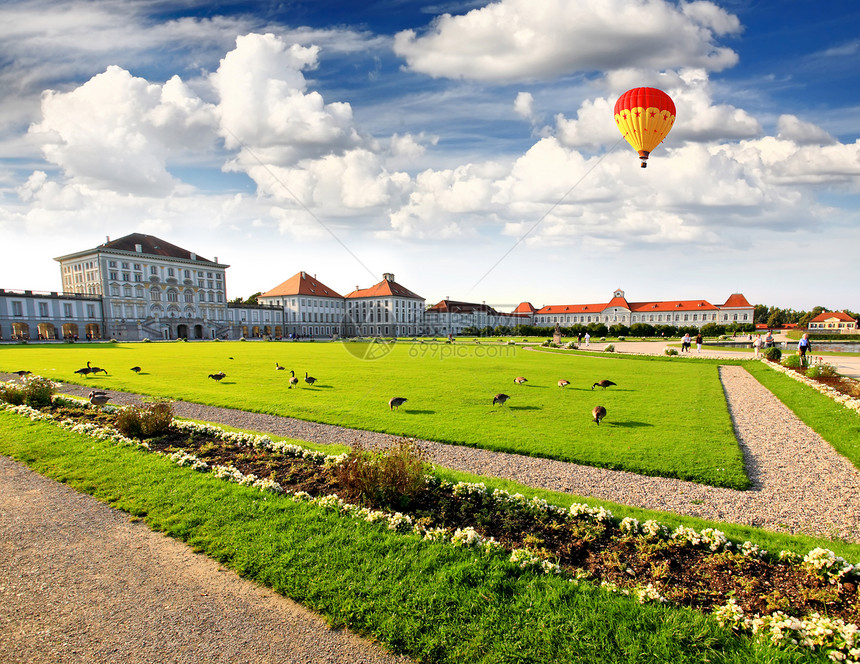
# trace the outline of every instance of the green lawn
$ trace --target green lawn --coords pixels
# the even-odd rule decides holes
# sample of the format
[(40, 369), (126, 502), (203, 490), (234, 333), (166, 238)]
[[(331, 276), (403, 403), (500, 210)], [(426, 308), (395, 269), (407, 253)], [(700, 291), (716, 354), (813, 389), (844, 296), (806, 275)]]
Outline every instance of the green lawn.
[(395, 651), (428, 662), (522, 663), (569, 662), (711, 662), (744, 664), (748, 662), (827, 662), (822, 653), (780, 651), (735, 635), (695, 611), (653, 604), (641, 605), (633, 599), (562, 579), (519, 569), (503, 555), (482, 555), (476, 551), (391, 533), (383, 525), (342, 518), (326, 510), (224, 481), (174, 465), (164, 457), (88, 438), (7, 413), (0, 413), (0, 453), (22, 460), (36, 470), (146, 520), (149, 526), (182, 540), (239, 572), (322, 613), (335, 626), (343, 626), (374, 638)]
[[(222, 406), (290, 416), (332, 424), (557, 459), (645, 474), (680, 478), (715, 485), (746, 489), (748, 485), (714, 361), (685, 362), (541, 352), (497, 344), (396, 343), (392, 346), (359, 343), (217, 342), (193, 343), (38, 345), (0, 347), (0, 370), (26, 369), (54, 379)], [(110, 372), (83, 379), (73, 373), (87, 361)], [(297, 389), (287, 389), (290, 368), (302, 379), (306, 371), (318, 381), (310, 387), (301, 380)], [(590, 411), (599, 404), (609, 412), (599, 427), (592, 422)], [(390, 411), (386, 403), (394, 395), (409, 398), (399, 411)], [(593, 382), (607, 378), (618, 384), (606, 390), (591, 389)], [(493, 395), (504, 392), (512, 398), (503, 406), (492, 406)], [(228, 375), (219, 383), (206, 377), (220, 370)], [(524, 385), (513, 384), (517, 375), (529, 379)], [(556, 386), (560, 378), (572, 383), (563, 389)], [(131, 366), (142, 366), (140, 375), (129, 371)], [(276, 362), (288, 369), (278, 372)]]

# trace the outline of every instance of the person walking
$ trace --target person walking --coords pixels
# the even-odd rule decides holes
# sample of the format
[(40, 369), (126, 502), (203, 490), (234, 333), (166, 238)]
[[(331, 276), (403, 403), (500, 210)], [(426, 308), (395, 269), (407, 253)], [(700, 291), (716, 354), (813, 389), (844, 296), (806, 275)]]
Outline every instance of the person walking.
[(801, 339), (798, 344), (798, 353), (801, 359), (801, 365), (806, 367), (807, 363), (807, 359), (806, 361), (807, 354), (811, 349), (811, 343), (807, 333), (804, 333)]
[(689, 334), (690, 333), (686, 333), (682, 338), (682, 352), (689, 352), (691, 345), (691, 338)]
[(753, 343), (754, 353), (754, 357), (758, 358), (760, 350), (762, 346), (762, 340), (761, 335), (756, 335), (755, 339)]
[(697, 353), (700, 353), (703, 341), (703, 337), (700, 331), (695, 337), (695, 341), (697, 345)]
[(589, 332), (586, 332), (584, 338), (586, 347), (588, 347), (590, 343), (590, 336)]

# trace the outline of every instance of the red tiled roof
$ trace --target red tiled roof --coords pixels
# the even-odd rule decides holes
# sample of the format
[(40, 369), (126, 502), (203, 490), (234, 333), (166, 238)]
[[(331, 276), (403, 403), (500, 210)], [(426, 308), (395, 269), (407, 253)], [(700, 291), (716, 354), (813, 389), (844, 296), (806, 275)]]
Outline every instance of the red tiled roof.
[(190, 260), (207, 263), (214, 262), (195, 254), (185, 249), (172, 244), (154, 236), (137, 233), (133, 233), (121, 238), (103, 243), (99, 247), (131, 252), (136, 252), (136, 245), (141, 245), (142, 253), (146, 254)]
[(536, 311), (537, 314), (591, 314), (600, 313), (608, 305), (602, 304), (593, 304), (577, 305), (572, 304), (568, 305), (547, 305)]
[(738, 308), (742, 307), (746, 308), (753, 307), (746, 299), (743, 295), (739, 293), (735, 293), (730, 296), (722, 307), (734, 308)]
[(631, 303), (630, 306), (631, 311), (637, 313), (679, 311), (717, 311), (719, 308), (704, 300), (687, 300), (685, 301), (671, 301), (649, 302)]
[(328, 287), (309, 275), (305, 272), (300, 272), (272, 289), (264, 293), (260, 297), (272, 297), (296, 295), (301, 295), (336, 298), (343, 298), (340, 294)]
[(512, 314), (530, 314), (536, 312), (537, 310), (531, 303), (527, 302), (522, 302), (513, 310)]
[(613, 297), (610, 301), (605, 307), (620, 307), (629, 309), (629, 305), (626, 299), (621, 297)]
[(485, 304), (481, 304), (464, 302), (447, 300), (443, 300), (438, 303), (428, 308), (426, 312), (433, 313), (442, 313), (446, 312), (461, 313), (484, 312), (495, 315), (497, 312), (491, 307)]
[(840, 312), (823, 312), (809, 321), (812, 322), (824, 322), (835, 318), (841, 321), (848, 322), (855, 322), (857, 321), (844, 312), (838, 311)]
[(360, 298), (383, 297), (387, 296), (411, 298), (424, 300), (423, 298), (392, 280), (383, 279), (382, 281), (366, 289), (358, 289), (346, 295), (345, 298)]

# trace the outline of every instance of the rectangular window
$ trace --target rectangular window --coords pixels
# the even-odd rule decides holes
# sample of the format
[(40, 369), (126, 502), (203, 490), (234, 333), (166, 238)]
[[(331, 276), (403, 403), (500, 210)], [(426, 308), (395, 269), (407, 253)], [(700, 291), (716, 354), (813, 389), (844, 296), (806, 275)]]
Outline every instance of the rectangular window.
[(63, 307), (64, 309), (64, 317), (69, 318), (73, 317), (72, 316), (72, 305), (69, 303), (64, 303)]
[(129, 269), (129, 263), (127, 262), (122, 262), (122, 269), (126, 269), (125, 270)]
[(23, 317), (23, 309), (22, 302), (18, 301), (12, 301), (12, 310), (13, 316), (19, 317)]
[(174, 268), (168, 268), (168, 276), (172, 277), (175, 276), (175, 272)]
[(150, 274), (153, 275), (157, 275), (157, 267), (155, 266), (150, 266)]
[(88, 318), (93, 319), (95, 318), (95, 306), (91, 304), (87, 304), (87, 314)]
[(117, 262), (112, 260), (108, 262), (109, 267), (114, 268), (118, 267), (117, 266)]
[(48, 305), (48, 303), (43, 302), (39, 302), (39, 313), (40, 317), (46, 317), (49, 315), (48, 310), (49, 310)]

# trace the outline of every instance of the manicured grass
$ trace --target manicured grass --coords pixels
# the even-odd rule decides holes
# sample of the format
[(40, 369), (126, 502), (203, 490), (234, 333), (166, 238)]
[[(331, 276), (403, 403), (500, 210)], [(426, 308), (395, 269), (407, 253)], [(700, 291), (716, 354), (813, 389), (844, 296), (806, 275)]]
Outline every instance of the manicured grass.
[[(539, 352), (512, 346), (467, 344), (397, 343), (392, 346), (358, 343), (200, 342), (194, 343), (109, 344), (70, 346), (16, 346), (0, 349), (0, 367), (8, 371), (24, 368), (54, 379), (228, 407), (279, 414), (338, 425), (570, 461), (651, 475), (674, 477), (720, 486), (745, 488), (749, 486), (714, 363), (631, 359), (622, 357)], [(84, 379), (74, 374), (87, 360), (111, 372)], [(319, 381), (311, 387), (300, 381), (297, 389), (287, 389), (290, 368), (302, 379), (306, 370)], [(591, 411), (595, 405), (603, 405), (609, 413), (599, 427), (592, 422)], [(409, 398), (399, 411), (390, 411), (386, 402), (395, 395)], [(593, 382), (606, 378), (618, 383), (615, 388), (590, 390)], [(503, 406), (492, 406), (493, 396), (502, 391), (512, 398)], [(219, 384), (206, 376), (219, 370), (228, 374)], [(529, 379), (525, 385), (514, 385), (513, 378), (522, 375)], [(572, 383), (564, 389), (556, 385), (562, 377)], [(144, 369), (139, 375), (128, 370), (136, 364)], [(288, 371), (275, 370), (276, 361)]]
[(341, 518), (326, 510), (226, 482), (174, 465), (162, 457), (73, 434), (42, 422), (32, 422), (12, 414), (0, 413), (0, 452), (23, 461), (35, 469), (143, 519), (152, 527), (182, 540), (241, 573), (321, 612), (336, 626), (344, 626), (373, 637), (395, 650), (426, 662), (744, 662), (828, 662), (822, 654), (780, 651), (732, 634), (707, 617), (689, 610), (650, 604), (640, 606), (635, 600), (558, 578), (521, 570), (503, 557), (391, 533), (382, 525)]
[(826, 440), (841, 454), (850, 460), (853, 465), (860, 470), (860, 415), (840, 405), (811, 387), (768, 367), (760, 362), (756, 362), (747, 367), (751, 374), (765, 387), (773, 393), (803, 421)]

